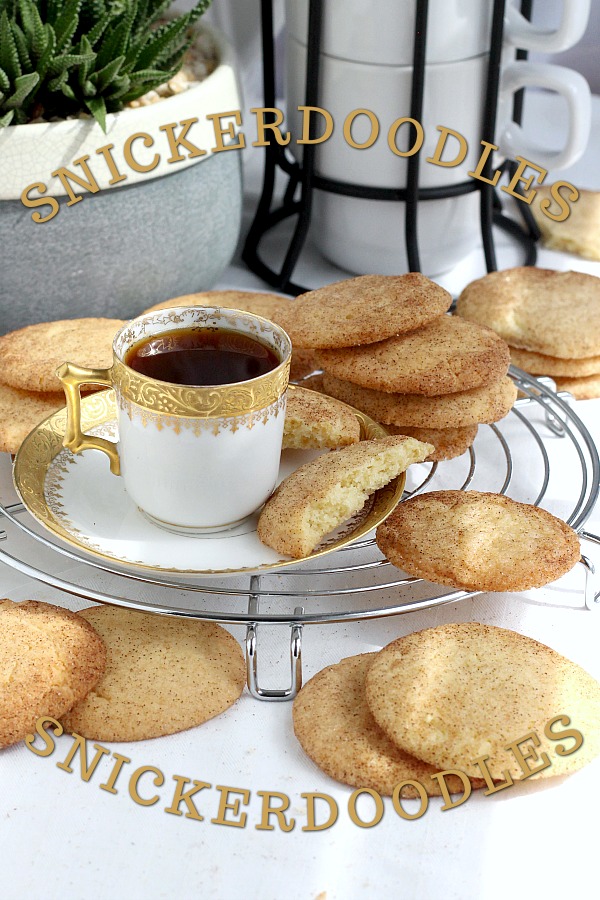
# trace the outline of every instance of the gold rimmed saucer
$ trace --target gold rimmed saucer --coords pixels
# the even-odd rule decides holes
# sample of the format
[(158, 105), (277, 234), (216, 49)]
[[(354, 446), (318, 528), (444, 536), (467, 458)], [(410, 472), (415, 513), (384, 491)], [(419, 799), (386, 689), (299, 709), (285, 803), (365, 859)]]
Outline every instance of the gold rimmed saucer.
[[(401, 499), (405, 483), (404, 474), (373, 495), (363, 510), (323, 541), (315, 551), (302, 559), (289, 559), (261, 543), (256, 533), (257, 513), (232, 530), (205, 536), (189, 536), (168, 532), (151, 523), (140, 511), (126, 493), (121, 479), (111, 473), (104, 455), (92, 450), (75, 456), (62, 445), (66, 424), (66, 413), (64, 409), (47, 418), (24, 441), (15, 460), (13, 476), (16, 489), (28, 511), (49, 531), (71, 547), (102, 560), (106, 566), (139, 568), (156, 572), (218, 576), (274, 570), (320, 557), (362, 538), (387, 517)], [(87, 432), (113, 441), (117, 435), (117, 414), (114, 392), (108, 389), (83, 398), (81, 405), (82, 427)], [(280, 481), (301, 465), (322, 451), (283, 451), (279, 475)], [(361, 428), (361, 440), (386, 436), (386, 430), (360, 411), (354, 410)]]

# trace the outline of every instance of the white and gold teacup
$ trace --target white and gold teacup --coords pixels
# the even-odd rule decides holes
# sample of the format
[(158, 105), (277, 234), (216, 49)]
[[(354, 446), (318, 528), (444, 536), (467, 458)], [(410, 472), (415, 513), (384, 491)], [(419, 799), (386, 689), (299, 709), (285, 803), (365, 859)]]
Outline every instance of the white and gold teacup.
[[(75, 453), (94, 448), (108, 454), (111, 473), (122, 476), (127, 493), (146, 516), (163, 528), (189, 534), (217, 531), (234, 527), (263, 505), (275, 487), (281, 452), (292, 342), (282, 328), (261, 317), (238, 310), (209, 307), (179, 307), (148, 313), (124, 325), (113, 341), (113, 366), (109, 369), (86, 369), (67, 362), (56, 373), (63, 383), (67, 404), (67, 426), (63, 444)], [(135, 346), (155, 335), (199, 328), (223, 330), (252, 337), (273, 351), (279, 363), (266, 373), (246, 381), (220, 385), (198, 386), (174, 384), (140, 374), (125, 363), (128, 352)], [(119, 444), (81, 432), (80, 419), (80, 386), (86, 383), (113, 387), (117, 401)]]

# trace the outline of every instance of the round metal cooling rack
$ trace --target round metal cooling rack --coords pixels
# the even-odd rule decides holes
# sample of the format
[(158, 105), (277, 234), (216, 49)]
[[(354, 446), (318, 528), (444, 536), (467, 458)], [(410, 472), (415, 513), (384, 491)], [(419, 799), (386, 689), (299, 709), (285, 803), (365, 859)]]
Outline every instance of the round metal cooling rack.
[[(475, 592), (451, 590), (404, 575), (383, 558), (371, 536), (323, 558), (288, 569), (257, 575), (213, 578), (148, 574), (132, 567), (121, 568), (74, 551), (39, 526), (9, 488), (3, 489), (1, 501), (0, 561), (59, 590), (94, 601), (162, 614), (245, 625), (248, 686), (254, 697), (271, 700), (291, 700), (301, 685), (301, 638), (303, 625), (341, 622), (402, 614), (460, 600)], [(410, 467), (404, 498), (428, 490), (468, 488), (506, 494), (523, 502), (542, 505), (569, 523), (583, 539), (600, 544), (599, 537), (583, 529), (597, 499), (600, 482), (600, 459), (589, 432), (569, 405), (570, 394), (556, 394), (550, 379), (536, 379), (511, 366), (510, 374), (521, 392), (511, 413), (499, 425), (481, 426), (473, 447), (459, 459)], [(291, 686), (280, 690), (263, 690), (258, 683), (257, 629), (262, 624), (290, 626)], [(580, 560), (585, 572), (584, 598), (587, 609), (600, 608), (594, 585), (594, 567), (583, 554)], [(569, 483), (568, 496), (564, 484), (566, 471)], [(3, 481), (8, 483), (8, 472), (3, 472)]]

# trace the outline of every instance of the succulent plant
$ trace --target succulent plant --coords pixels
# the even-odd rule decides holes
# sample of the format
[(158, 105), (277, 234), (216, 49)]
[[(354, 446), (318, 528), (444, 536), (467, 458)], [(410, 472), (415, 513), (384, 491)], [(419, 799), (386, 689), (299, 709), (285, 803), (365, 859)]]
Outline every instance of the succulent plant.
[(203, 14), (212, 0), (200, 0), (191, 11), (166, 22), (160, 22), (173, 0), (0, 0), (0, 126), (24, 123), (41, 115), (46, 118), (69, 116), (86, 110), (106, 130), (106, 113), (119, 111), (126, 104), (168, 80), (180, 69), (184, 52), (191, 42), (190, 25)]

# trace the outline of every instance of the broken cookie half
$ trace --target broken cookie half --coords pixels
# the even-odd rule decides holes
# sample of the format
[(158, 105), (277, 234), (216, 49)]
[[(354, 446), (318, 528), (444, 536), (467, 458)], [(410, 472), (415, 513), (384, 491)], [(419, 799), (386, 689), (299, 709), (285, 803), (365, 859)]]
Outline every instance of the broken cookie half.
[(296, 558), (301, 558), (311, 553), (325, 536), (361, 509), (370, 495), (383, 487), (403, 472), (413, 463), (422, 462), (434, 449), (431, 445), (406, 436), (389, 436), (378, 440), (363, 441), (323, 455), (302, 466), (282, 482), (264, 507), (258, 522), (258, 537), (267, 545), (280, 552)]

